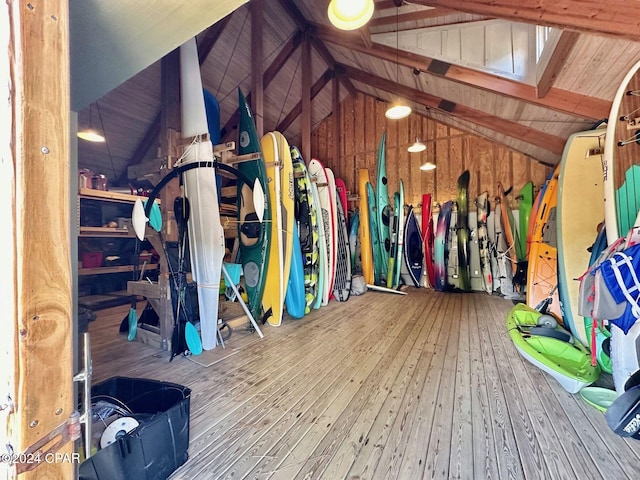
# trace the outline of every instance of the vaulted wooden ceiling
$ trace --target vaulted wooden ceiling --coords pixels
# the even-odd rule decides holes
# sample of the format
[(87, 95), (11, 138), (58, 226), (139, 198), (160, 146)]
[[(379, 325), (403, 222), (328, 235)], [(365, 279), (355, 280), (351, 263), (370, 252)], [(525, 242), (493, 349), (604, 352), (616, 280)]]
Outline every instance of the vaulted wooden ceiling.
[[(280, 129), (294, 144), (302, 141), (303, 82), (311, 91), (310, 129), (331, 114), (333, 102), (332, 77), (340, 82), (339, 99), (358, 91), (389, 102), (399, 95), (412, 104), (415, 114), (426, 115), (461, 129), (474, 132), (547, 164), (557, 164), (568, 136), (609, 115), (610, 104), (623, 75), (640, 56), (640, 10), (629, 8), (629, 2), (615, 2), (524, 0), (412, 0), (397, 8), (393, 0), (377, 0), (374, 16), (367, 26), (355, 32), (339, 32), (328, 23), (325, 2), (314, 0), (252, 0), (198, 35), (203, 84), (220, 102), (222, 123), (230, 139), (235, 139), (235, 113), (237, 109), (237, 86), (247, 94), (253, 89), (252, 70), (262, 70), (264, 130)], [(376, 35), (399, 30), (403, 32), (481, 22), (494, 18), (564, 28), (554, 51), (533, 85), (376, 43)], [(155, 156), (161, 129), (161, 63), (160, 59), (79, 112), (79, 128), (92, 123), (104, 128), (108, 144), (78, 143), (79, 166), (103, 173), (125, 185), (127, 166)], [(262, 42), (257, 42), (252, 33), (262, 30)], [(303, 68), (311, 71), (303, 81)]]

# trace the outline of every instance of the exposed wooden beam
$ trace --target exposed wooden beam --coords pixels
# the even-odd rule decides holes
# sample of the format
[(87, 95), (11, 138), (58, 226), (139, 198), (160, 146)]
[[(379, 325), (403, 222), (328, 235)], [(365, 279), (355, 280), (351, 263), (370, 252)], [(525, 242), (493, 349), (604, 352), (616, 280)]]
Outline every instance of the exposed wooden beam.
[(250, 4), (251, 20), (251, 94), (251, 102), (252, 112), (254, 116), (258, 137), (261, 138), (264, 131), (264, 84), (263, 65), (264, 57), (263, 52), (264, 10), (264, 0), (252, 0)]
[(600, 1), (586, 0), (426, 0), (411, 0), (413, 4), (449, 8), (463, 12), (490, 16), (539, 25), (543, 25), (572, 30), (629, 39), (636, 41), (640, 40), (640, 9), (632, 7), (629, 1), (623, 0)]
[[(143, 160), (152, 146), (158, 142), (159, 136), (161, 129), (161, 112), (158, 112), (149, 126), (128, 162), (123, 171), (115, 182), (118, 185), (126, 184), (127, 180), (128, 166), (137, 165)], [(228, 15), (215, 24), (211, 26), (201, 38), (198, 47), (198, 52), (199, 64), (202, 65), (211, 51), (213, 47), (222, 34), (232, 15)]]
[[(290, 17), (296, 24), (301, 31), (308, 31), (310, 24), (299, 9), (293, 0), (278, 0)], [(336, 62), (322, 41), (315, 38), (313, 38), (312, 42), (315, 49), (323, 59), (328, 67), (329, 68), (333, 69)], [(346, 77), (341, 77), (340, 80), (350, 93), (350, 94), (355, 96), (356, 90)], [(366, 45), (365, 41), (361, 39), (362, 43)], [(360, 32), (355, 34), (360, 36)]]
[[(398, 23), (408, 22), (431, 19), (453, 14), (458, 12), (450, 9), (440, 8), (436, 8), (432, 9), (427, 9), (413, 12), (398, 14), (397, 19)], [(368, 24), (369, 26), (374, 27), (389, 25), (396, 25), (396, 16), (394, 13), (393, 15), (389, 15), (372, 18)]]
[[(537, 72), (536, 92), (537, 98), (544, 98), (548, 93), (560, 72), (577, 41), (580, 34), (576, 32), (563, 30), (559, 32), (559, 37), (553, 46), (547, 42), (541, 58), (538, 64), (539, 73)], [(551, 53), (547, 54), (547, 48), (549, 48)]]
[(302, 69), (301, 80), (301, 110), (302, 120), (301, 124), (302, 152), (303, 158), (311, 158), (311, 120), (312, 116), (311, 105), (311, 75), (312, 71), (311, 62), (311, 40), (307, 37), (304, 42), (302, 48), (302, 52), (301, 65)]
[[(304, 38), (304, 34), (300, 31), (295, 33), (283, 47), (273, 61), (264, 72), (263, 77), (263, 89), (266, 89), (270, 83), (302, 42)], [(222, 138), (227, 137), (238, 123), (239, 117), (238, 111), (236, 110), (227, 121), (221, 131)], [(251, 103), (252, 92), (249, 92), (246, 96), (247, 101)]]
[[(276, 127), (276, 130), (282, 132), (286, 131), (289, 127), (302, 113), (302, 100), (294, 106), (294, 107)], [(312, 85), (310, 92), (310, 97), (312, 101), (334, 76), (335, 72), (331, 69), (327, 69), (322, 76)]]
[(468, 68), (454, 65), (427, 57), (389, 47), (375, 42), (375, 48), (369, 49), (354, 34), (346, 32), (337, 33), (325, 26), (314, 24), (312, 32), (320, 40), (376, 57), (380, 59), (417, 69), (424, 73), (439, 76), (475, 87), (505, 95), (534, 104), (553, 109), (563, 113), (595, 120), (608, 117), (611, 103), (605, 100), (551, 87), (544, 98), (538, 98), (535, 87), (491, 74)]
[(398, 84), (389, 80), (346, 65), (338, 65), (338, 69), (342, 71), (353, 80), (402, 97), (429, 108), (435, 109), (442, 113), (459, 118), (539, 147), (559, 155), (563, 152), (566, 140), (531, 128), (527, 126), (484, 112), (421, 91), (413, 88)]

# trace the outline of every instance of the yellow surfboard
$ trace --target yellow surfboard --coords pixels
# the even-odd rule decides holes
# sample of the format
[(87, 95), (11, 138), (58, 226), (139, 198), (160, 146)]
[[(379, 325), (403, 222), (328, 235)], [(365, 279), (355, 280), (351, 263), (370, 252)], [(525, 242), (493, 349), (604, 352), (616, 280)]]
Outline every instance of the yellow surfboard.
[(370, 229), (368, 201), (367, 200), (367, 191), (366, 186), (369, 181), (369, 173), (367, 169), (359, 169), (358, 174), (359, 207), (360, 213), (359, 234), (361, 246), (361, 259), (363, 276), (367, 284), (374, 284), (374, 272), (372, 248)]
[(278, 141), (274, 133), (268, 132), (261, 140), (261, 146), (267, 170), (269, 194), (269, 207), (272, 213), (271, 230), (271, 243), (267, 269), (267, 280), (263, 296), (263, 306), (268, 323), (278, 327), (282, 320), (284, 300), (284, 245), (282, 221), (283, 217), (282, 212), (281, 179), (280, 173), (281, 165), (278, 148)]
[(278, 152), (280, 163), (281, 215), (282, 219), (281, 223), (282, 229), (283, 253), (283, 275), (282, 279), (285, 296), (291, 269), (291, 263), (293, 248), (293, 235), (295, 218), (294, 205), (294, 185), (293, 164), (290, 151), (290, 147), (285, 137), (278, 131), (273, 132), (276, 139)]

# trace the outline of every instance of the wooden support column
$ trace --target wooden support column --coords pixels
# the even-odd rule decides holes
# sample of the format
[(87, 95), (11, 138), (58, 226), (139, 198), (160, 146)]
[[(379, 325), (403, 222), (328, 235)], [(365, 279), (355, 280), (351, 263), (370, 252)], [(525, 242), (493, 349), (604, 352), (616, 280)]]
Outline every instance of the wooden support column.
[(251, 0), (251, 34), (252, 54), (251, 75), (252, 73), (251, 103), (252, 111), (254, 115), (258, 137), (262, 137), (264, 130), (264, 99), (263, 66), (264, 59), (263, 46), (264, 14), (264, 0)]
[[(69, 25), (68, 0), (51, 0), (31, 3), (9, 0), (0, 6), (0, 43), (8, 43), (8, 52), (0, 62), (3, 98), (9, 99), (0, 106), (0, 122), (7, 122), (0, 135), (2, 203), (5, 232), (1, 258), (2, 307), (5, 314), (2, 347), (10, 346), (11, 358), (2, 358), (1, 404), (10, 395), (15, 405), (13, 411), (1, 413), (5, 437), (2, 448), (9, 443), (14, 453), (19, 454), (59, 428), (64, 428), (74, 409), (72, 375), (72, 332), (70, 234), (70, 184), (70, 141), (69, 120), (70, 104)], [(19, 478), (72, 479), (74, 470), (73, 462), (43, 463)], [(67, 442), (57, 452), (71, 456), (74, 444)], [(4, 463), (0, 468), (0, 476), (5, 470)]]
[[(339, 166), (340, 164), (340, 153), (341, 149), (340, 140), (340, 82), (337, 74), (334, 74), (332, 82), (332, 113), (333, 119), (332, 126), (333, 148), (333, 157), (334, 165)], [(343, 175), (346, 170), (347, 165), (342, 165), (339, 170)]]
[(301, 103), (302, 101), (302, 129), (301, 134), (302, 142), (302, 152), (303, 158), (311, 160), (311, 41), (307, 36), (303, 42), (302, 51), (302, 58), (301, 62), (302, 74)]

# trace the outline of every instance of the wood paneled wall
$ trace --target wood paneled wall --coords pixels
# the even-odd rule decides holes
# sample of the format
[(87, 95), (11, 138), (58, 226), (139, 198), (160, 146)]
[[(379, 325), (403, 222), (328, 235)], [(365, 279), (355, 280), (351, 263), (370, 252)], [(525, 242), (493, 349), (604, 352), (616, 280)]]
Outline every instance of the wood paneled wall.
[[(505, 188), (514, 187), (510, 197), (512, 206), (518, 206), (516, 198), (521, 187), (531, 179), (537, 189), (544, 181), (551, 169), (531, 158), (490, 141), (475, 134), (465, 132), (438, 122), (429, 117), (414, 113), (405, 119), (393, 121), (387, 120), (384, 115), (387, 104), (372, 97), (359, 93), (355, 98), (349, 97), (342, 103), (339, 116), (340, 156), (337, 160), (333, 158), (333, 116), (327, 118), (312, 132), (311, 149), (312, 155), (334, 170), (335, 175), (344, 179), (349, 190), (356, 194), (357, 172), (359, 168), (368, 168), (371, 180), (376, 178), (378, 145), (383, 131), (387, 130), (387, 170), (390, 197), (398, 189), (399, 179), (403, 180), (405, 191), (405, 203), (420, 206), (422, 193), (432, 193), (435, 201), (441, 203), (455, 198), (457, 178), (467, 168), (471, 174), (469, 197), (473, 198), (486, 190), (493, 197), (497, 192), (497, 183), (501, 182)], [(407, 148), (417, 137), (426, 144), (427, 149), (420, 153), (408, 153)], [(431, 171), (422, 171), (418, 168), (428, 161), (435, 163), (437, 168)]]

